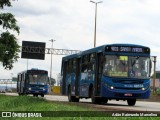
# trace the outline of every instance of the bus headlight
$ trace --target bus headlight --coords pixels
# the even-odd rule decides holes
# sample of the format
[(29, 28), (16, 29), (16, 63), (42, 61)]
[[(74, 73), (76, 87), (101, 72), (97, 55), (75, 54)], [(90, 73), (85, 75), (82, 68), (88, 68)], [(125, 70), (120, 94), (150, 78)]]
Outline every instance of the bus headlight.
[(149, 88), (149, 86), (145, 86), (147, 87), (142, 87), (141, 90), (143, 91)]
[(31, 90), (31, 88), (28, 88), (28, 90)]
[(113, 90), (115, 88), (112, 86), (109, 88)]
[(113, 86), (106, 84), (104, 85), (113, 90), (115, 88)]
[(142, 90), (144, 91), (145, 89), (143, 86)]
[(43, 88), (43, 91), (45, 91), (45, 88)]

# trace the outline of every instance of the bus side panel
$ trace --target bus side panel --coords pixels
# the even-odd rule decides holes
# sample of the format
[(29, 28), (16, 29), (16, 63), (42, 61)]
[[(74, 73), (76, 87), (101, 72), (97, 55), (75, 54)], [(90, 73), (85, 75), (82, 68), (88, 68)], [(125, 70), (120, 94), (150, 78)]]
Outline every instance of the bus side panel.
[(76, 71), (76, 75), (75, 86), (75, 95), (78, 96), (79, 96), (79, 88), (80, 74), (80, 70), (81, 58), (77, 58), (77, 62), (76, 69), (77, 67)]
[(65, 81), (66, 79), (66, 87), (65, 94), (68, 95), (68, 88), (71, 87), (71, 75), (69, 74), (67, 74), (66, 77)]
[(87, 98), (89, 95), (89, 88), (90, 80), (89, 71), (90, 73), (89, 66), (89, 54), (85, 54), (87, 55), (83, 55), (82, 58), (81, 62), (80, 75), (80, 83), (79, 81), (80, 85), (79, 83), (80, 89), (79, 87), (80, 91), (80, 96), (83, 98)]
[(75, 73), (71, 73), (71, 95), (75, 96), (75, 82), (76, 74)]
[(83, 72), (82, 74), (81, 72), (80, 85), (80, 96), (83, 97), (88, 97), (88, 91), (87, 93), (88, 89), (87, 81), (88, 79), (88, 73), (87, 72)]

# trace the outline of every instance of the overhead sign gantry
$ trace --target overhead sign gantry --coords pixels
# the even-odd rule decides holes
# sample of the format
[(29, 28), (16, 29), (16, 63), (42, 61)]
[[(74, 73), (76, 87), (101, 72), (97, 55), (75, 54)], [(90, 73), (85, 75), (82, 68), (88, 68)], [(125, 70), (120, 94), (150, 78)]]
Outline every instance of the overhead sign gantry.
[(28, 41), (24, 41), (22, 42), (21, 53), (21, 58), (37, 59), (44, 60), (45, 56), (45, 54), (61, 55), (69, 55), (79, 53), (82, 51), (76, 50), (61, 49), (49, 48), (45, 48), (45, 43), (41, 42), (34, 42)]

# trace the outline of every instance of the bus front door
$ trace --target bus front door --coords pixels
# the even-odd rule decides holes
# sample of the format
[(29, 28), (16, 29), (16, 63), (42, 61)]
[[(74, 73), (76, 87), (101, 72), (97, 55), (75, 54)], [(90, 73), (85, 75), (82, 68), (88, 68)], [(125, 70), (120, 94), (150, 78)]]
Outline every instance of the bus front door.
[(76, 73), (75, 86), (75, 96), (79, 96), (79, 91), (78, 90), (79, 86), (80, 74), (80, 68), (81, 58), (77, 58), (77, 63), (76, 61), (77, 66), (76, 64), (77, 70), (76, 68)]
[(99, 53), (97, 54), (97, 58), (96, 71), (96, 77), (94, 86), (95, 90), (95, 95), (98, 96), (100, 95), (100, 89), (101, 83), (102, 71), (103, 67), (102, 69), (103, 65), (103, 53)]

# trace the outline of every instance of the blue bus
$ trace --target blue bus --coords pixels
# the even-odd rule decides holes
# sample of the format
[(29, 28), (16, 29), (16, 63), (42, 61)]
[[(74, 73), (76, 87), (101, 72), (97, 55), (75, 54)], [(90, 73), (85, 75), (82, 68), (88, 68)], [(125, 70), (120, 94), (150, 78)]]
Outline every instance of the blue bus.
[(105, 103), (112, 99), (119, 100), (127, 100), (128, 106), (134, 106), (137, 99), (145, 99), (149, 98), (150, 94), (150, 77), (151, 69), (150, 52), (150, 48), (145, 46), (130, 44), (108, 44), (110, 45), (105, 45), (84, 51), (80, 53), (67, 56), (63, 57), (62, 59), (61, 76), (62, 74), (61, 87), (61, 95), (68, 95), (69, 102), (79, 102), (79, 98), (91, 98), (92, 103), (96, 104)]
[(28, 70), (18, 73), (17, 86), (17, 91), (19, 95), (22, 95), (33, 94), (33, 96), (36, 96), (41, 95), (43, 98), (45, 94), (48, 94), (48, 80), (49, 82), (48, 75), (48, 71), (44, 70), (35, 69), (31, 69), (29, 70)]

